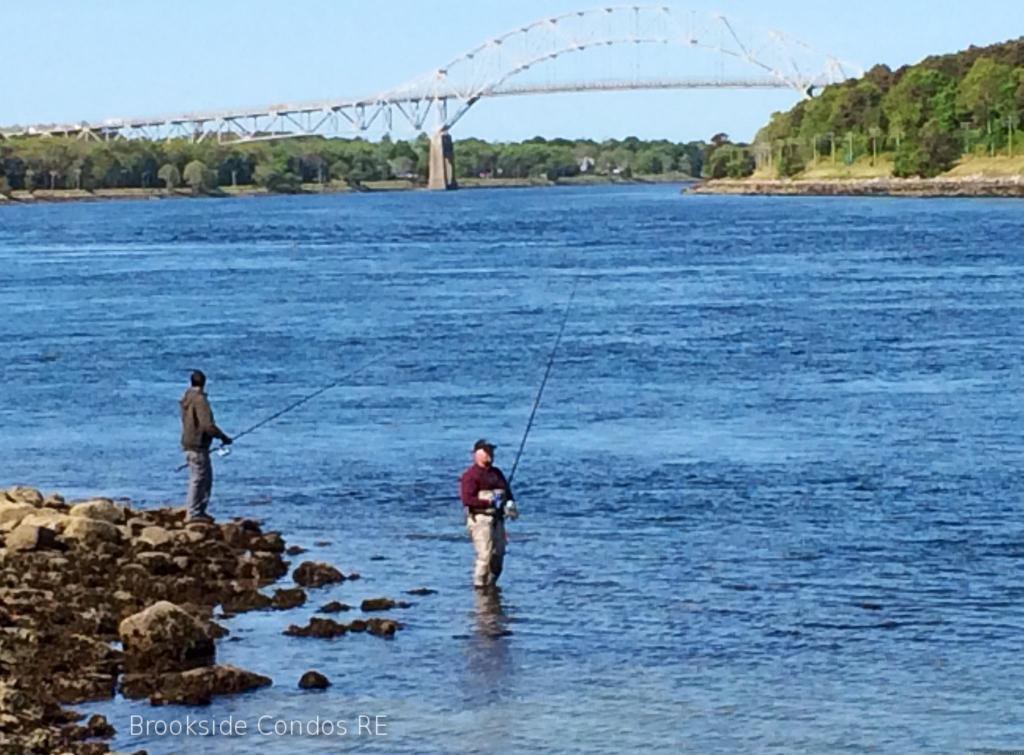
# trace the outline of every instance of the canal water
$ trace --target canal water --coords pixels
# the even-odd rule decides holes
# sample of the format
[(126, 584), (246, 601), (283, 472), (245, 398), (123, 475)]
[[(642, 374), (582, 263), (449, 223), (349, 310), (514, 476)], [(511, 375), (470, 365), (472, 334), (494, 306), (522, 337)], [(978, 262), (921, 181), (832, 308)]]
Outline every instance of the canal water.
[[(124, 496), (140, 507), (182, 504), (177, 402), (192, 368), (204, 369), (218, 423), (233, 434), (339, 378), (341, 384), (238, 442), (231, 457), (217, 460), (212, 514), (252, 517), (360, 580), (316, 590), (304, 608), (231, 618), (217, 658), (272, 677), (274, 686), (198, 708), (155, 708), (121, 699), (76, 707), (110, 717), (117, 749), (199, 753), (263, 752), (500, 753), (537, 752), (960, 752), (975, 747), (1024, 747), (1022, 439), (1023, 206), (1015, 201), (684, 196), (673, 186), (616, 186), (0, 207), (0, 342), (5, 400), (0, 408), (0, 484), (26, 483), (72, 495)], [(476, 596), (470, 586), (472, 555), (457, 500), (457, 481), (479, 436), (499, 444), (495, 463), (510, 468), (572, 286), (579, 290), (515, 483), (522, 518), (510, 526), (506, 570), (497, 599)], [(406, 625), (391, 641), (356, 635), (329, 641), (282, 636), (331, 599), (351, 604), (379, 595), (414, 603), (391, 614)], [(160, 733), (157, 722), (183, 728), (188, 720), (246, 722), (246, 732), (232, 737)], [(301, 692), (297, 678), (312, 668), (334, 682), (325, 692)]]

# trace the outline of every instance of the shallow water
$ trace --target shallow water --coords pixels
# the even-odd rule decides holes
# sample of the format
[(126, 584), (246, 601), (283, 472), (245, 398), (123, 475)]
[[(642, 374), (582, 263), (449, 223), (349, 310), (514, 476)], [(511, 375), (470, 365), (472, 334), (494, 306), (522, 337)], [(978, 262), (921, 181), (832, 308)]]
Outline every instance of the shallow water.
[[(391, 753), (620, 752), (960, 752), (972, 747), (1024, 747), (1024, 656), (1019, 653), (1024, 589), (1021, 459), (1022, 206), (1014, 201), (691, 197), (655, 186), (0, 207), (0, 331), (6, 399), (0, 410), (0, 484), (27, 483), (68, 493), (126, 496), (142, 507), (181, 503), (177, 402), (192, 367), (204, 368), (219, 424), (235, 433), (381, 354), (383, 360), (238, 443), (232, 457), (215, 461), (214, 515), (257, 517), (319, 558), (363, 579), (315, 591), (301, 610), (237, 616), (217, 658), (273, 677), (275, 686), (198, 709), (160, 708), (119, 700), (78, 709), (105, 713), (118, 730), (115, 747), (163, 753), (370, 751)], [(471, 561), (455, 487), (477, 436), (500, 443), (496, 463), (509, 469), (575, 278), (580, 284), (560, 351), (515, 481), (523, 518), (512, 526), (499, 604), (476, 598), (468, 586)], [(280, 636), (331, 599), (351, 603), (378, 595), (409, 598), (415, 606), (391, 613), (407, 625), (392, 642), (361, 635), (327, 641)], [(233, 738), (131, 735), (132, 714), (154, 721), (244, 719), (248, 733)], [(279, 720), (346, 720), (346, 736), (263, 736), (257, 729)], [(333, 679), (326, 693), (301, 692), (296, 681), (310, 667)], [(358, 732), (358, 715), (384, 716), (386, 736)], [(423, 598), (402, 595), (420, 585), (439, 591)]]

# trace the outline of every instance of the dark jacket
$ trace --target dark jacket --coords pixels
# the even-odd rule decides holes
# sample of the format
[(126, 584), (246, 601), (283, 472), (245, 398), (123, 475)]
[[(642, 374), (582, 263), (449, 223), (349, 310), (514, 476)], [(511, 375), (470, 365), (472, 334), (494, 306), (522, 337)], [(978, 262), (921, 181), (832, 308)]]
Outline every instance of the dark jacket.
[(228, 436), (215, 424), (213, 413), (205, 393), (201, 388), (191, 387), (185, 392), (180, 401), (182, 426), (181, 445), (185, 451), (204, 451), (208, 450), (214, 437), (224, 442)]
[(483, 490), (503, 490), (505, 501), (514, 498), (505, 477), (500, 469), (493, 466), (483, 468), (473, 463), (463, 474), (460, 480), (460, 497), (463, 504), (467, 509), (479, 511), (491, 509), (490, 502), (478, 499), (478, 493)]

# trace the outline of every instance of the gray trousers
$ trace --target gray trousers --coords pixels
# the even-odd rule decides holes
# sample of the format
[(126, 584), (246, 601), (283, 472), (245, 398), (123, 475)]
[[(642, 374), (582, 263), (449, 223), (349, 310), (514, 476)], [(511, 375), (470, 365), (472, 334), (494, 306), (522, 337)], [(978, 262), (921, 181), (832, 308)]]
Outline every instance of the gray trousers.
[(495, 584), (503, 569), (503, 562), (505, 551), (505, 528), (503, 519), (480, 514), (467, 514), (466, 526), (475, 550), (475, 558), (473, 579), (475, 587), (486, 587)]
[(213, 480), (213, 473), (209, 450), (205, 451), (186, 451), (185, 455), (189, 471), (189, 476), (186, 499), (187, 518), (191, 519), (198, 516), (206, 515), (206, 511), (210, 498)]

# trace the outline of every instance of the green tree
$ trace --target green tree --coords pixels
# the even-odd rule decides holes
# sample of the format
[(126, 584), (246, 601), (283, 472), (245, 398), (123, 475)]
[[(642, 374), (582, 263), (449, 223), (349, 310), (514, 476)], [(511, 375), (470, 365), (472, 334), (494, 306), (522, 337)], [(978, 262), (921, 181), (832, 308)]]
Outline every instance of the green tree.
[(211, 188), (212, 183), (207, 166), (201, 160), (193, 160), (187, 164), (182, 175), (185, 182), (191, 187), (193, 195), (197, 195)]
[(933, 120), (928, 122), (920, 129), (919, 138), (912, 142), (907, 140), (896, 152), (894, 163), (894, 175), (901, 177), (917, 176), (932, 177), (949, 169), (954, 165), (961, 155), (960, 147), (955, 136), (944, 130), (938, 122)]
[(973, 124), (979, 126), (984, 126), (990, 154), (994, 154), (999, 141), (1000, 128), (993, 129), (993, 122), (1016, 112), (1015, 96), (1018, 83), (1013, 67), (999, 63), (987, 56), (981, 56), (976, 60), (959, 85), (955, 103), (961, 111), (969, 113)]
[(300, 177), (288, 170), (284, 163), (279, 159), (273, 162), (257, 165), (254, 172), (254, 179), (256, 183), (270, 191), (285, 193), (295, 193), (301, 190), (301, 182)]
[(157, 175), (158, 179), (164, 182), (164, 185), (168, 192), (171, 192), (181, 184), (181, 175), (176, 165), (169, 163), (162, 166), (159, 170)]

